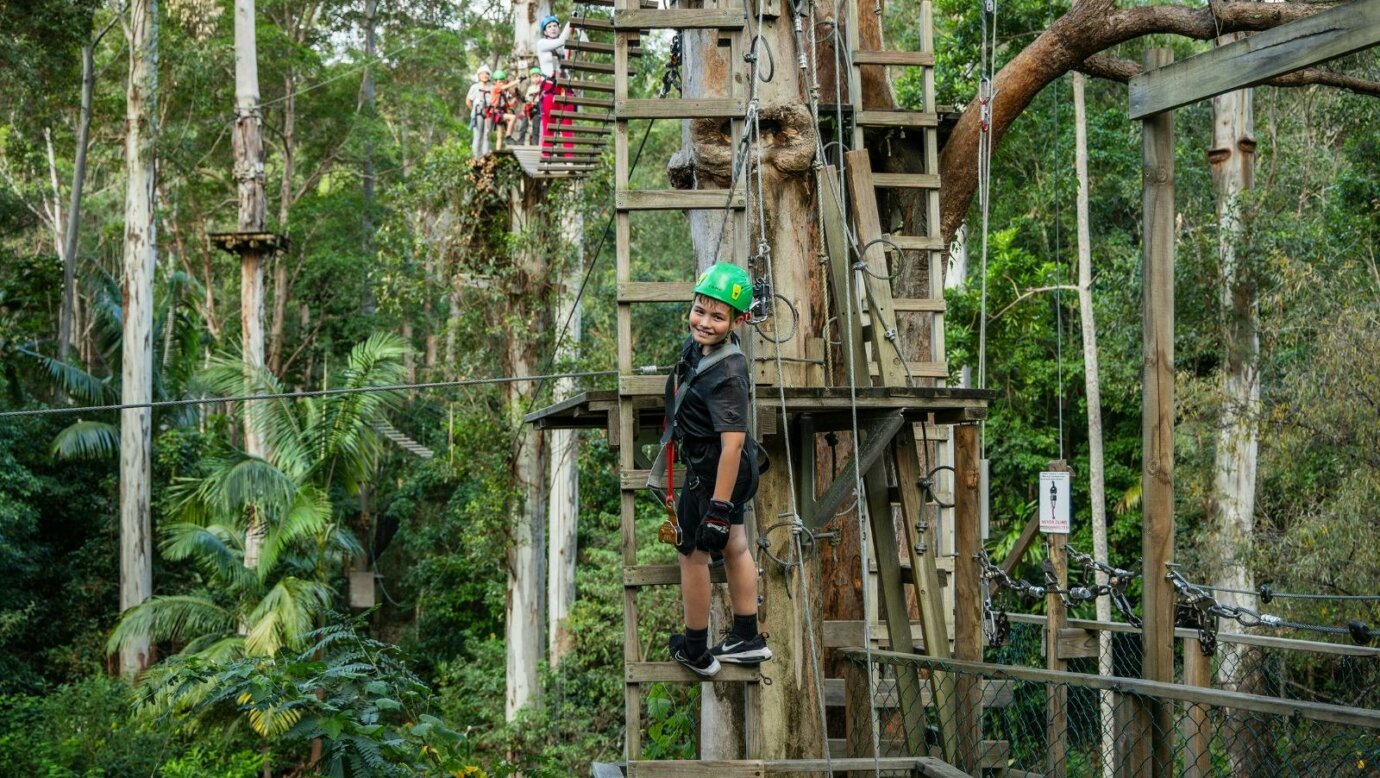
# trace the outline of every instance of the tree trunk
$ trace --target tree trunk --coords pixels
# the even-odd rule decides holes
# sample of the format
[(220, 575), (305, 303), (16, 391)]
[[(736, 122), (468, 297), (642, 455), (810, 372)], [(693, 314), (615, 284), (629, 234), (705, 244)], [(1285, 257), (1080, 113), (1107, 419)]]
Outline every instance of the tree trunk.
[[(279, 207), (277, 230), (286, 233), (292, 201), (295, 154), (295, 75), (290, 68), (284, 78), (283, 118)], [(269, 335), (270, 348), (269, 367), (272, 373), (281, 377), (283, 344), (288, 303), (291, 294), (286, 253), (279, 252), (274, 259), (274, 303)]]
[[(376, 30), (377, 0), (366, 0), (364, 21), (365, 63), (361, 85), (361, 102), (365, 116), (371, 121), (375, 116), (375, 86), (372, 67), (376, 52)], [(362, 183), (363, 189), (363, 225), (366, 250), (372, 251), (375, 227), (373, 217), (376, 176), (371, 144), (366, 144), (364, 152)], [(366, 286), (362, 308), (365, 315), (373, 315), (377, 308), (377, 299), (371, 286)]]
[[(1255, 278), (1247, 258), (1242, 256), (1242, 195), (1252, 184), (1255, 145), (1251, 89), (1230, 92), (1213, 99), (1213, 144), (1208, 154), (1217, 206), (1221, 271), (1220, 296), (1223, 312), (1222, 417), (1217, 427), (1209, 550), (1216, 556), (1208, 560), (1214, 586), (1251, 591), (1255, 586), (1250, 564), (1258, 443), (1257, 421), (1260, 403), (1258, 314)], [(1224, 642), (1217, 684), (1226, 690), (1257, 693), (1260, 654), (1250, 647)], [(1255, 733), (1248, 716), (1229, 715), (1225, 723), (1228, 758), (1233, 776), (1261, 775), (1262, 764), (1250, 744)], [(1223, 602), (1254, 608), (1253, 598), (1221, 591), (1216, 595)], [(1223, 619), (1219, 628), (1224, 632), (1240, 631), (1237, 622)], [(1219, 38), (1218, 45), (1230, 43), (1240, 36), (1232, 35)]]
[[(509, 515), (511, 537), (507, 554), (508, 574), (506, 606), (507, 687), (506, 720), (513, 721), (521, 708), (540, 701), (538, 669), (543, 653), (544, 538), (545, 521), (543, 437), (539, 429), (522, 421), (539, 387), (531, 381), (505, 383), (505, 399), (516, 435), (512, 466), (516, 493)], [(539, 338), (545, 333), (548, 313), (541, 294), (535, 287), (546, 274), (545, 262), (533, 238), (543, 194), (539, 182), (524, 180), (517, 183), (510, 199), (511, 233), (520, 242), (513, 259), (519, 271), (509, 295), (511, 311), (522, 323), (506, 341), (506, 374), (517, 377), (535, 375), (538, 358)]]
[[(548, 662), (554, 669), (571, 647), (566, 622), (576, 597), (575, 582), (579, 509), (579, 433), (575, 430), (556, 430), (551, 433), (550, 456), (549, 532), (547, 598), (548, 622)], [(583, 244), (583, 215), (578, 206), (582, 196), (582, 186), (576, 181), (572, 200), (575, 204), (562, 221), (562, 252), (574, 258), (563, 267), (559, 287), (560, 298), (554, 323), (558, 329), (568, 320), (565, 337), (556, 353), (556, 366), (563, 371), (578, 356), (582, 325), (582, 311), (577, 295), (584, 271)], [(563, 400), (574, 391), (574, 382), (570, 379), (558, 379), (552, 400)]]
[[(236, 121), (232, 134), (234, 173), (238, 186), (238, 231), (243, 232), (263, 232), (266, 220), (263, 151), (261, 136), (255, 31), (256, 20), (254, 0), (235, 0), (235, 43)], [(241, 308), (242, 350), (246, 393), (256, 393), (264, 366), (264, 287), (263, 256), (257, 249), (245, 249), (241, 257)], [(243, 417), (244, 451), (252, 457), (267, 457), (266, 445), (258, 428), (256, 404), (246, 402)], [(252, 508), (245, 541), (244, 565), (249, 568), (257, 567), (264, 531), (263, 525)]]
[[(1099, 358), (1092, 292), (1092, 268), (1089, 211), (1089, 183), (1084, 74), (1073, 73), (1076, 154), (1075, 161), (1077, 184), (1076, 220), (1078, 267), (1078, 293), (1084, 357), (1089, 455), (1089, 499), (1092, 516), (1093, 555), (1097, 560), (1109, 562), (1106, 516), (1105, 469), (1100, 394)], [(1100, 696), (1102, 774), (1107, 778), (1114, 774), (1114, 754), (1113, 695), (1104, 691)], [(1099, 675), (1113, 676), (1111, 632), (1099, 631)], [(1111, 619), (1111, 604), (1107, 596), (1096, 599), (1096, 619), (1105, 622)], [(1098, 571), (1095, 578), (1097, 585), (1105, 585), (1109, 579), (1106, 573)]]
[(73, 338), (73, 325), (75, 314), (77, 252), (81, 203), (89, 141), (94, 84), (94, 43), (82, 47), (82, 84), (80, 102), (80, 114), (75, 145), (74, 165), (62, 254), (63, 288), (58, 337), (58, 360), (64, 362), (68, 360)]
[[(152, 353), (153, 287), (156, 258), (156, 228), (154, 202), (154, 144), (157, 86), (157, 0), (130, 0), (128, 34), (130, 62), (126, 112), (126, 196), (123, 287), (122, 405), (146, 404), (152, 401)], [(120, 599), (122, 613), (151, 597), (151, 408), (137, 407), (121, 410), (120, 483), (121, 547)], [(131, 678), (151, 663), (151, 650), (147, 638), (126, 640), (120, 648), (120, 672)]]

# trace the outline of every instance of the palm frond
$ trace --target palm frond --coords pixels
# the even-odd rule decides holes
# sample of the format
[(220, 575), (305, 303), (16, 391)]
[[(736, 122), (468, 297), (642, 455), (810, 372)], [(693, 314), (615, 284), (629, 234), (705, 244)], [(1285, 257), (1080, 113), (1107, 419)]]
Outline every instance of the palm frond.
[(260, 552), (260, 558), (257, 570), (261, 579), (265, 579), (274, 572), (281, 554), (285, 551), (310, 541), (312, 545), (323, 545), (330, 532), (333, 507), (328, 495), (323, 491), (311, 486), (305, 486), (297, 489), (292, 501), (268, 527)]
[(164, 524), (160, 529), (161, 538), (160, 549), (165, 557), (171, 560), (195, 559), (215, 577), (233, 588), (250, 580), (252, 576), (243, 563), (243, 544), (241, 535), (230, 527), (222, 524), (203, 525), (189, 522), (174, 522)]
[(120, 433), (118, 427), (110, 423), (92, 420), (80, 420), (66, 427), (55, 436), (51, 448), (53, 455), (60, 460), (92, 460), (111, 459), (118, 456), (120, 447)]
[(329, 609), (332, 592), (325, 584), (293, 577), (280, 579), (247, 616), (249, 628), (245, 644), (246, 653), (252, 655), (271, 656), (282, 648), (301, 648), (314, 626), (315, 617)]
[(37, 361), (52, 383), (63, 392), (87, 405), (97, 405), (112, 404), (118, 399), (111, 377), (99, 378), (76, 365), (56, 359), (28, 349), (18, 349), (21, 353)]
[(194, 595), (167, 595), (154, 597), (125, 612), (107, 642), (107, 653), (115, 653), (128, 640), (144, 636), (155, 642), (168, 640), (187, 641), (193, 638), (233, 632), (237, 623), (234, 615), (205, 597)]
[(272, 514), (291, 502), (297, 486), (290, 477), (263, 459), (244, 455), (224, 462), (225, 466), (215, 469), (198, 483), (195, 490), (196, 499), (213, 511), (217, 511), (227, 519), (241, 519), (249, 506), (261, 508)]

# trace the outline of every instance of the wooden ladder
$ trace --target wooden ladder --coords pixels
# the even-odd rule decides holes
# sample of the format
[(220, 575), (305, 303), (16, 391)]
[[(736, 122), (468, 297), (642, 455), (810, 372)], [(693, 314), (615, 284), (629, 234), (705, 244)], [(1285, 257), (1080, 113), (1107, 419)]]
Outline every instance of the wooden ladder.
[[(641, 455), (639, 430), (659, 429), (665, 375), (644, 375), (635, 371), (633, 307), (645, 303), (690, 302), (696, 269), (690, 260), (683, 269), (682, 281), (650, 282), (633, 280), (630, 239), (633, 213), (658, 210), (731, 209), (735, 227), (730, 256), (741, 260), (746, 257), (746, 197), (741, 184), (734, 190), (648, 190), (631, 188), (630, 123), (660, 119), (685, 119), (711, 115), (729, 118), (734, 149), (746, 130), (745, 66), (742, 59), (745, 13), (740, 0), (720, 0), (722, 6), (699, 9), (648, 8), (635, 0), (612, 0), (613, 18), (585, 28), (613, 33), (612, 62), (607, 72), (612, 78), (611, 134), (614, 153), (618, 395), (616, 437), (621, 475), (621, 543), (624, 568), (624, 642), (626, 753), (628, 776), (712, 774), (700, 771), (667, 773), (668, 763), (642, 760), (642, 695), (648, 683), (700, 683), (700, 678), (671, 660), (660, 635), (650, 648), (641, 644), (637, 595), (644, 587), (679, 586), (678, 565), (639, 566), (634, 507), (647, 478), (646, 459)], [(640, 31), (662, 29), (717, 29), (730, 40), (731, 88), (738, 92), (727, 99), (637, 99), (629, 96), (629, 60), (639, 49)], [(741, 684), (745, 697), (747, 758), (761, 755), (761, 733), (758, 697), (761, 675), (755, 666), (724, 665), (714, 682)], [(707, 763), (717, 778), (760, 774), (760, 762), (724, 763)], [(723, 581), (722, 570), (715, 570), (714, 580)]]

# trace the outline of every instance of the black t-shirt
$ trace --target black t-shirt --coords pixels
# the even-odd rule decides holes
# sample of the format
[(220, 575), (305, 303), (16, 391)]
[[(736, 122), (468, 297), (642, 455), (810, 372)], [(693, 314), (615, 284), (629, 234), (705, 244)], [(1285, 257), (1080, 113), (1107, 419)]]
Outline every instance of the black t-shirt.
[[(675, 432), (678, 458), (709, 490), (713, 490), (721, 451), (720, 432), (748, 432), (749, 384), (746, 358), (739, 354), (727, 357), (699, 375), (689, 385), (676, 415)], [(701, 347), (688, 338), (677, 367), (668, 379), (665, 390), (666, 414), (674, 407), (674, 389), (702, 359)], [(748, 448), (745, 449), (740, 465), (735, 493), (751, 479)]]

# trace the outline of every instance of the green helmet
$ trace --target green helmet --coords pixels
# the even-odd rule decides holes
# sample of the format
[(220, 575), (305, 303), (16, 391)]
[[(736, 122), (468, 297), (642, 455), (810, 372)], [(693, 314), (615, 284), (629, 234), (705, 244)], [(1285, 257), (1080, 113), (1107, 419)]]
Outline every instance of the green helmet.
[(740, 267), (729, 263), (718, 263), (710, 267), (700, 276), (693, 290), (695, 294), (705, 296), (726, 303), (740, 313), (748, 311), (752, 300), (752, 283), (747, 271)]
[(505, 79), (507, 74), (502, 68), (493, 72), (493, 77), (498, 80)]
[(541, 75), (542, 71), (540, 67), (532, 66), (529, 70), (529, 75)]

